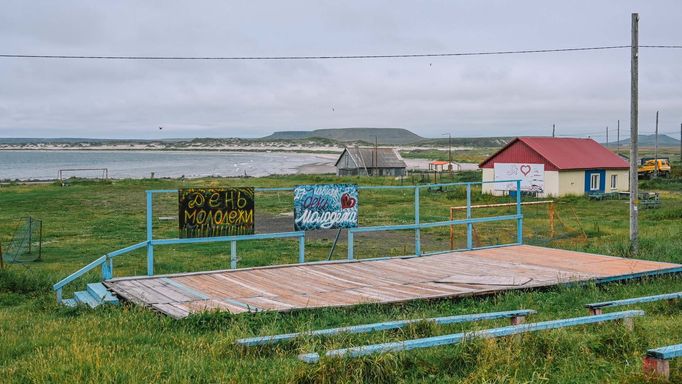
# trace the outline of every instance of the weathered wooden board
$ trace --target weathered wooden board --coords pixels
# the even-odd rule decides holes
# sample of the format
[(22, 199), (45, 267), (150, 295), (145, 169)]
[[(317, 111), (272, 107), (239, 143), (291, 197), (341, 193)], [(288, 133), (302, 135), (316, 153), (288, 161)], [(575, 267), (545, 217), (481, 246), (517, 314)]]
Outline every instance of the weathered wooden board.
[(625, 277), (638, 273), (655, 273), (682, 265), (630, 259), (523, 245), (409, 258), (278, 266), (237, 270), (229, 270), (147, 277), (127, 277), (106, 281), (105, 285), (121, 297), (176, 318), (185, 317), (192, 313), (215, 310), (237, 313), (266, 310), (283, 311), (308, 308), (347, 306), (365, 303), (391, 303), (422, 299), (479, 295), (513, 289), (548, 286), (574, 281), (583, 281), (592, 279)]

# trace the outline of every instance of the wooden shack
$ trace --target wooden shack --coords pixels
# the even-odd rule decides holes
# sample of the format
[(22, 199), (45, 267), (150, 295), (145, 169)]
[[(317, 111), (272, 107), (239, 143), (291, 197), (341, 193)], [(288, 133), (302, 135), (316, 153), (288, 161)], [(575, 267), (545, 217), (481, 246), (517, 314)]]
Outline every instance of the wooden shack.
[(335, 164), (338, 176), (354, 176), (358, 175), (377, 176), (406, 176), (406, 164), (395, 148), (383, 147), (346, 147)]

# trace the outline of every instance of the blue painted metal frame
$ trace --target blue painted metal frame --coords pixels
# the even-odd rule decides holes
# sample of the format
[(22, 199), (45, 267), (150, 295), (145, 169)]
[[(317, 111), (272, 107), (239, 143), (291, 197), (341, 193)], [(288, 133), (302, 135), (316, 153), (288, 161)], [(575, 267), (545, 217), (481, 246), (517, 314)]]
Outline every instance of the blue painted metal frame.
[(656, 295), (633, 298), (603, 302), (586, 304), (585, 307), (590, 308), (602, 308), (618, 306), (624, 306), (634, 304), (644, 303), (656, 301), (682, 299), (682, 292), (675, 292), (677, 293), (672, 293)]
[[(348, 231), (348, 251), (347, 260), (354, 260), (354, 233), (374, 232), (398, 230), (405, 230), (414, 229), (418, 231), (421, 229), (466, 224), (468, 227), (475, 223), (491, 222), (496, 221), (515, 220), (518, 222), (523, 219), (521, 214), (489, 217), (474, 218), (417, 224), (410, 224), (364, 227), (350, 228)], [(467, 238), (467, 250), (474, 249), (471, 238), (472, 236), (471, 230), (468, 229)], [(499, 245), (498, 246), (518, 245), (522, 244), (522, 236), (516, 243)], [(442, 252), (435, 252), (440, 253), (453, 252), (449, 250)], [(418, 256), (425, 255), (420, 252)], [(477, 249), (485, 247), (478, 247)]]
[(647, 350), (647, 356), (663, 360), (669, 360), (675, 358), (682, 357), (682, 344), (678, 344), (676, 345), (672, 345), (654, 349)]
[[(494, 338), (530, 332), (603, 322), (643, 316), (645, 311), (633, 310), (599, 315), (523, 324), (470, 332), (465, 332), (432, 337), (394, 342), (331, 350), (326, 352), (325, 356), (330, 358), (351, 357), (358, 357), (378, 353), (386, 353), (404, 351), (421, 348), (426, 348), (459, 343), (466, 340), (477, 338)], [(308, 363), (317, 363), (320, 358), (318, 353), (299, 354), (299, 359)]]
[(426, 322), (442, 325), (469, 322), (507, 318), (520, 317), (524, 317), (537, 313), (533, 310), (516, 310), (500, 312), (472, 314), (430, 318), (412, 319), (359, 325), (325, 329), (303, 332), (246, 338), (236, 340), (235, 344), (249, 347), (253, 346), (271, 344), (290, 340), (304, 336), (331, 336), (346, 333), (365, 333), (403, 328), (411, 324)]
[[(413, 229), (415, 233), (415, 255), (420, 256), (424, 255), (421, 249), (421, 229), (461, 224), (467, 224), (467, 249), (473, 249), (472, 238), (473, 223), (507, 220), (517, 220), (517, 243), (504, 245), (522, 244), (522, 226), (521, 201), (520, 194), (517, 194), (517, 215), (480, 218), (471, 218), (471, 185), (504, 182), (516, 182), (518, 191), (520, 187), (520, 180), (447, 183), (403, 186), (358, 186), (359, 190), (387, 190), (414, 189), (414, 212), (415, 224), (353, 228), (348, 231), (348, 259), (353, 260), (353, 246), (354, 233), (407, 229)], [(109, 253), (99, 258), (57, 283), (53, 287), (57, 294), (58, 303), (62, 301), (62, 291), (63, 287), (96, 267), (101, 266), (103, 279), (109, 279), (113, 277), (113, 257), (141, 248), (146, 247), (147, 261), (147, 275), (154, 276), (154, 246), (158, 245), (181, 244), (191, 244), (213, 242), (230, 242), (230, 267), (236, 270), (238, 261), (237, 254), (237, 241), (288, 238), (299, 238), (299, 244), (298, 263), (305, 263), (305, 233), (301, 231), (297, 232), (289, 232), (203, 238), (171, 239), (154, 239), (153, 228), (153, 194), (172, 193), (178, 193), (175, 189), (146, 190), (146, 241)], [(421, 188), (456, 186), (467, 186), (467, 220), (460, 220), (426, 223), (420, 223), (420, 192)], [(274, 188), (255, 188), (255, 192), (293, 191), (295, 187), (276, 187)]]

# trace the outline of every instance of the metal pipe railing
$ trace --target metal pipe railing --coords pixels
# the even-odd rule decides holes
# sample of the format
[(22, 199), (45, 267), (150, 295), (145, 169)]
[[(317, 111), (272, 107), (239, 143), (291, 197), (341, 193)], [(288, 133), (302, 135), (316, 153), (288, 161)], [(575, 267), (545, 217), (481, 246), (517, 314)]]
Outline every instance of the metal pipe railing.
[[(353, 245), (355, 233), (410, 229), (415, 230), (415, 256), (421, 256), (421, 229), (462, 224), (467, 224), (467, 249), (472, 249), (472, 229), (474, 223), (510, 220), (517, 220), (517, 244), (522, 244), (522, 225), (520, 180), (496, 180), (492, 181), (444, 183), (402, 186), (358, 186), (358, 190), (375, 190), (414, 189), (414, 224), (362, 227), (350, 228), (348, 232), (348, 260), (354, 260)], [(109, 279), (113, 277), (113, 257), (146, 247), (147, 251), (147, 274), (151, 277), (154, 273), (154, 245), (190, 244), (217, 242), (230, 242), (230, 267), (236, 270), (238, 261), (237, 254), (237, 241), (288, 238), (299, 238), (299, 244), (298, 263), (305, 263), (305, 231), (215, 237), (195, 238), (153, 239), (153, 195), (160, 193), (178, 193), (175, 189), (146, 190), (146, 241), (135, 244), (109, 253), (95, 260), (57, 283), (53, 287), (57, 294), (57, 298), (61, 303), (63, 287), (95, 268), (101, 266), (103, 279)], [(449, 186), (466, 186), (467, 210), (467, 218), (463, 220), (455, 220), (426, 223), (420, 223), (420, 188), (447, 187)], [(492, 183), (502, 183), (505, 182), (516, 182), (516, 199), (517, 211), (516, 215), (479, 218), (471, 218), (471, 186)], [(277, 187), (275, 188), (254, 188), (258, 192), (293, 191), (295, 187)]]

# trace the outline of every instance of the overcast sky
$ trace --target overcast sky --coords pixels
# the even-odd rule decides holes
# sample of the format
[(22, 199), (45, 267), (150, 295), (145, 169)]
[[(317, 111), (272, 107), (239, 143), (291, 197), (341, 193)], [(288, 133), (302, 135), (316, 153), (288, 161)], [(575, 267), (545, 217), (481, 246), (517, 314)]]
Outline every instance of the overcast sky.
[[(458, 136), (549, 135), (555, 122), (558, 134), (601, 135), (609, 125), (614, 139), (617, 119), (621, 119), (621, 136), (629, 130), (630, 82), (630, 49), (603, 51), (497, 56), (356, 60), (270, 61), (151, 61), (0, 59), (0, 137), (109, 137), (113, 138), (258, 137), (280, 130), (305, 130), (346, 127), (402, 127), (426, 137)], [(4, 0), (0, 5), (0, 54), (193, 56), (248, 56), (401, 54), (561, 48), (630, 44), (631, 12), (640, 12), (640, 44), (682, 44), (682, 0), (636, 1), (370, 1), (117, 1), (113, 2)], [(640, 49), (640, 133), (653, 133), (656, 109), (661, 111), (660, 132), (678, 132), (682, 118), (682, 49)]]

